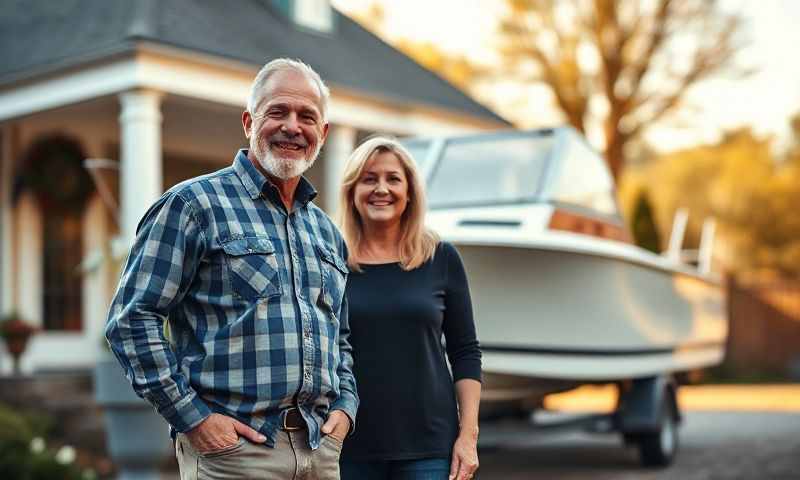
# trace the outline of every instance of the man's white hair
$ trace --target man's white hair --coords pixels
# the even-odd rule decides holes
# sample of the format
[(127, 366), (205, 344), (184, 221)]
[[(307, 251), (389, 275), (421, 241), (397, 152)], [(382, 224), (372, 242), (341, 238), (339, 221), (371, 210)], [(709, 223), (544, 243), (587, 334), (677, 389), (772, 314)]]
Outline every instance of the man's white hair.
[(319, 92), (321, 101), (320, 108), (323, 121), (327, 122), (327, 109), (330, 92), (328, 88), (322, 80), (318, 73), (305, 63), (301, 61), (287, 58), (278, 58), (269, 62), (263, 66), (256, 76), (251, 87), (250, 94), (248, 99), (247, 108), (251, 115), (255, 115), (255, 110), (263, 96), (264, 86), (271, 76), (278, 72), (292, 70), (301, 73), (314, 84), (315, 84)]

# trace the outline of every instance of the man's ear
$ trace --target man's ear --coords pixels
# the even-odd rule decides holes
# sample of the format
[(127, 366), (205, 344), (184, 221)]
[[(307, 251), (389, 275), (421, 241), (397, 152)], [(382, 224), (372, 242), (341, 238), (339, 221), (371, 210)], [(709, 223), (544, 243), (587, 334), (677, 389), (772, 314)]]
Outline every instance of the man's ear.
[(252, 126), (253, 119), (249, 111), (245, 110), (242, 114), (242, 124), (246, 138), (249, 139)]
[(329, 130), (329, 123), (325, 123), (323, 127), (322, 138), (322, 143), (324, 143), (326, 141)]

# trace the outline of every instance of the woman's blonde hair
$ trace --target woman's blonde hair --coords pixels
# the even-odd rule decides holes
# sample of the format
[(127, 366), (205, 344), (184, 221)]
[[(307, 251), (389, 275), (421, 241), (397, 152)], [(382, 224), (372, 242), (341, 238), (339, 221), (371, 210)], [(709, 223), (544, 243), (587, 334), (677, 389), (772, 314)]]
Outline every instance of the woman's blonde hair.
[(376, 136), (365, 141), (352, 152), (345, 166), (339, 200), (338, 221), (349, 251), (348, 266), (355, 271), (360, 271), (360, 255), (363, 238), (363, 226), (361, 218), (354, 204), (354, 193), (355, 187), (369, 160), (379, 153), (389, 152), (395, 155), (403, 166), (408, 181), (408, 202), (401, 219), (401, 232), (399, 253), (401, 267), (405, 270), (413, 270), (432, 258), (439, 240), (438, 236), (424, 225), (426, 202), (423, 182), (410, 154), (396, 139), (385, 136)]

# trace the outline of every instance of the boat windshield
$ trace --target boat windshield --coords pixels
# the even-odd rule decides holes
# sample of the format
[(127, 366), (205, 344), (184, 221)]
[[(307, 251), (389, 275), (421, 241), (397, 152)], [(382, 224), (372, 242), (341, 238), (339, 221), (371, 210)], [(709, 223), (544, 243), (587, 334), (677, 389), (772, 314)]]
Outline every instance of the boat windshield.
[(554, 201), (579, 207), (608, 216), (617, 216), (618, 212), (616, 204), (614, 182), (602, 157), (592, 150), (582, 139), (572, 138), (559, 150), (558, 161), (558, 174), (554, 182), (551, 194)]
[(519, 135), (466, 138), (448, 141), (436, 166), (427, 183), (429, 204), (431, 208), (441, 208), (531, 202), (535, 200), (554, 140), (552, 134)]
[(418, 167), (421, 172), (425, 171), (425, 169), (429, 161), (429, 156), (431, 144), (431, 140), (412, 140), (404, 139), (401, 143), (411, 155), (413, 160), (415, 161)]

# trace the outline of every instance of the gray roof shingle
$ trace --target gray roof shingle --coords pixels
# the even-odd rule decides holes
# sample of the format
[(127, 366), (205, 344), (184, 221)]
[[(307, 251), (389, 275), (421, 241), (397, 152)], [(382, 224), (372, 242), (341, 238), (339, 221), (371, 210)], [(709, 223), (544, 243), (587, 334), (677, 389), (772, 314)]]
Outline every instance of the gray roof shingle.
[(7, 85), (21, 79), (134, 50), (138, 41), (144, 40), (197, 52), (201, 52), (258, 66), (272, 58), (283, 57), (299, 58), (313, 66), (329, 84), (395, 101), (419, 103), (448, 109), (508, 125), (507, 121), (378, 38), (347, 17), (334, 10), (336, 28), (328, 35), (296, 26), (277, 11), (270, 0), (239, 0), (233, 1), (201, 0), (63, 0), (56, 1), (6, 0), (0, 20), (0, 85)]

